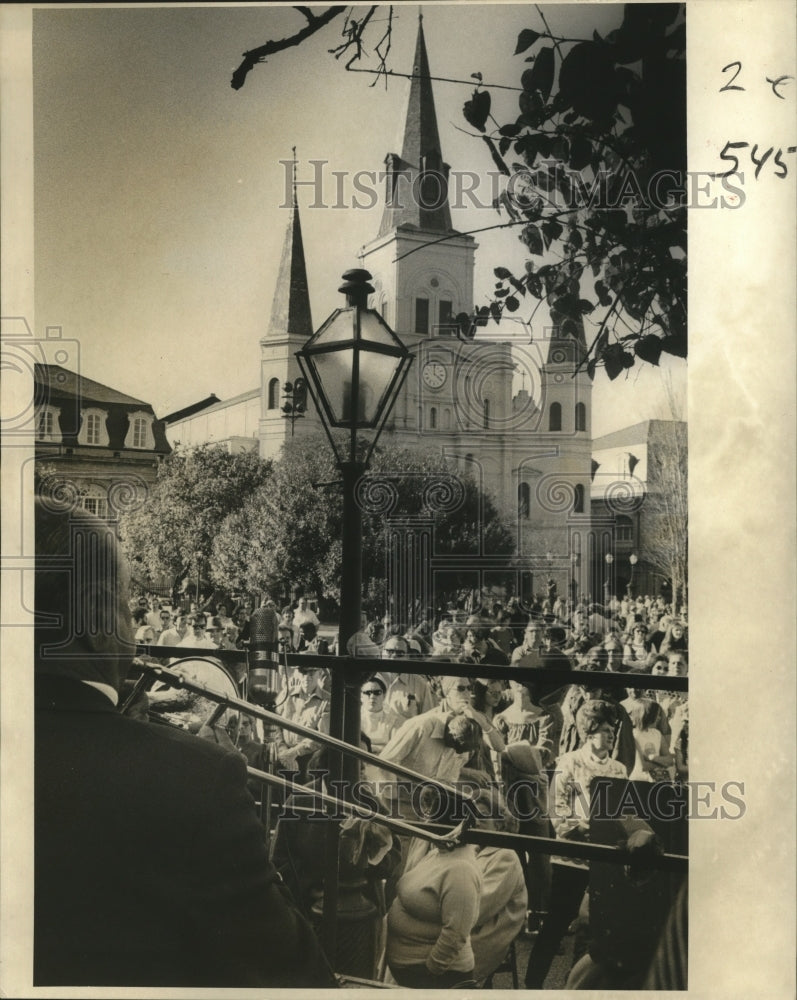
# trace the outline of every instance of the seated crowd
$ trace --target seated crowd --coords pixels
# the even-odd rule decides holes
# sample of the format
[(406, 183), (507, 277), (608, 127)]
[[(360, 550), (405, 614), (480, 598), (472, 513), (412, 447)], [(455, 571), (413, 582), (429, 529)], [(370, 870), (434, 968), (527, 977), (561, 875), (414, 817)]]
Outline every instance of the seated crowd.
[[(645, 675), (686, 676), (688, 659), (686, 607), (673, 610), (659, 597), (611, 599), (606, 606), (582, 601), (573, 606), (553, 595), (524, 611), (515, 599), (472, 615), (455, 602), (409, 629), (386, 616), (366, 619), (346, 646), (350, 656), (382, 660), (385, 668), (369, 672), (361, 687), (362, 746), (382, 759), (457, 788), (470, 788), (481, 827), (572, 840), (589, 839), (583, 803), (593, 777), (602, 776), (678, 784), (688, 779), (688, 703), (686, 694), (646, 688)], [(574, 961), (568, 985), (595, 988), (642, 984), (642, 968), (621, 983), (589, 957), (587, 865), (557, 881), (550, 856), (534, 852), (468, 845), (442, 851), (417, 838), (402, 836), (368, 845), (364, 835), (353, 833), (370, 876), (381, 884), (373, 899), (386, 915), (380, 975), (406, 987), (459, 987), (488, 982), (520, 932), (536, 938), (526, 974), (525, 987), (541, 989), (568, 925), (577, 927)], [(132, 613), (137, 642), (190, 649), (245, 649), (265, 620), (281, 652), (337, 653), (337, 638), (327, 634), (305, 598), (279, 612), (270, 600), (257, 611), (244, 601), (230, 612), (225, 604), (180, 611), (154, 598), (141, 597)], [(275, 770), (306, 786), (318, 782), (325, 750), (318, 741), (283, 730), (264, 736), (260, 722), (243, 730), (234, 718), (227, 730), (233, 744), (252, 762), (267, 741)], [(281, 659), (275, 709), (287, 719), (320, 733), (329, 733), (330, 679), (328, 671), (315, 665), (291, 666)], [(302, 901), (307, 918), (317, 916), (322, 877), (309, 876), (318, 868), (317, 849), (293, 842), (280, 821), (274, 860), (287, 882)], [(446, 673), (446, 663), (534, 668), (629, 674), (628, 687), (564, 682), (458, 677)], [(382, 810), (414, 823), (427, 821), (412, 787), (370, 762), (361, 771)], [(439, 671), (427, 675), (401, 671), (411, 660), (439, 663)], [(630, 830), (626, 844), (649, 843), (647, 832)]]

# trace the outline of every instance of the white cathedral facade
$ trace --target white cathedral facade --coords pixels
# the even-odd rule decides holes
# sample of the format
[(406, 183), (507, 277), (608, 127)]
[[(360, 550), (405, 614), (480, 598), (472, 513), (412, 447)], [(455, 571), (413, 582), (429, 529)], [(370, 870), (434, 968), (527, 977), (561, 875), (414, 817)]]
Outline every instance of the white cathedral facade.
[[(374, 291), (368, 305), (377, 310), (416, 357), (384, 433), (400, 445), (440, 451), (461, 474), (472, 475), (491, 496), (517, 539), (516, 564), (534, 574), (535, 581), (553, 576), (561, 594), (590, 591), (589, 568), (602, 544), (590, 520), (590, 492), (592, 472), (591, 382), (585, 371), (573, 375), (584, 343), (548, 332), (543, 339), (533, 339), (524, 325), (504, 322), (476, 328), (476, 337), (463, 336), (454, 320), (460, 313), (473, 314), (474, 238), (453, 230), (447, 195), (448, 165), (443, 161), (422, 24), (420, 21), (401, 152), (387, 155), (385, 205), (378, 234), (359, 251), (359, 265), (371, 272)], [(284, 245), (269, 326), (261, 338), (260, 386), (231, 400), (186, 409), (165, 418), (170, 443), (190, 446), (210, 441), (224, 442), (232, 449), (258, 449), (262, 457), (277, 458), (288, 437), (321, 430), (310, 400), (307, 414), (293, 425), (283, 415), (283, 385), (301, 376), (295, 354), (314, 332), (296, 192)]]

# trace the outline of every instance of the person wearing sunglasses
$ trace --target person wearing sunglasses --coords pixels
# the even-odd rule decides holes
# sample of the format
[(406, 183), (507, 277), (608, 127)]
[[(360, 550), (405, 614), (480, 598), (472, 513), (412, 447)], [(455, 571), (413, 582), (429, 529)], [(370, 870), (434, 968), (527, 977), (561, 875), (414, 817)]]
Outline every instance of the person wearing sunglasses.
[[(376, 675), (361, 686), (361, 728), (370, 741), (373, 753), (378, 754), (382, 751), (395, 731), (403, 724), (404, 720), (385, 706), (387, 687), (383, 679)], [(363, 777), (376, 781), (378, 777), (371, 765), (366, 765)]]

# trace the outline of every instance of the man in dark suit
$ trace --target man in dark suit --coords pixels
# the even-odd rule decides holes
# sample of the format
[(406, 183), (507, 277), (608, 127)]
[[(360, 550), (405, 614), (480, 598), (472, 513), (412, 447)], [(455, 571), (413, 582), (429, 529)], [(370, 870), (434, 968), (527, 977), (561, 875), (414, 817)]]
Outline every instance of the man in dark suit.
[(267, 856), (262, 830), (246, 787), (245, 759), (238, 753), (162, 725), (145, 723), (119, 714), (115, 703), (131, 657), (126, 607), (127, 575), (111, 528), (81, 511), (55, 513), (36, 506), (36, 633), (34, 985), (233, 987), (328, 987), (336, 984), (310, 926), (297, 911)]

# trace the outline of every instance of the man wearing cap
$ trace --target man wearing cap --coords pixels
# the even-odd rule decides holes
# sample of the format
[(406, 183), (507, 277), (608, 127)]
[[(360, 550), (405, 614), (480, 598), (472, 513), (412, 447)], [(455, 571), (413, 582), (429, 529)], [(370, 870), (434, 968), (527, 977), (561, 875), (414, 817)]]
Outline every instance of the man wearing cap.
[[(330, 717), (330, 695), (321, 685), (323, 669), (311, 666), (298, 666), (298, 686), (289, 692), (282, 709), (285, 719), (313, 730), (328, 734)], [(311, 738), (281, 728), (276, 750), (282, 769), (290, 771), (299, 771), (299, 780), (304, 781), (307, 776), (307, 766), (313, 753), (319, 749), (320, 744)]]
[[(260, 823), (247, 790), (245, 763), (240, 754), (171, 727), (149, 724), (119, 713), (115, 708), (132, 653), (125, 601), (130, 579), (111, 527), (83, 512), (54, 512), (37, 503), (34, 659), (36, 712), (35, 720), (33, 985), (39, 987), (278, 988), (324, 988), (335, 984), (313, 932), (281, 889), (279, 877), (269, 861)], [(90, 558), (96, 550), (104, 553), (103, 561)]]

